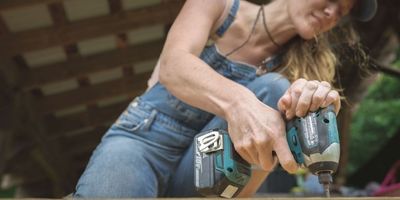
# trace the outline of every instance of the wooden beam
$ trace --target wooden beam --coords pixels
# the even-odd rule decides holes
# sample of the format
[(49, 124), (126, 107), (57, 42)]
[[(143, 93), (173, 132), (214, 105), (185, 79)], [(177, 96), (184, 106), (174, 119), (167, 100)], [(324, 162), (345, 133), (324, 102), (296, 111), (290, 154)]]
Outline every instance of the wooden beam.
[(68, 22), (67, 16), (62, 2), (55, 2), (57, 3), (52, 3), (48, 5), (48, 9), (50, 12), (51, 17), (54, 23), (54, 26), (59, 27), (66, 25)]
[(40, 4), (59, 3), (63, 2), (65, 0), (1, 0), (0, 3), (0, 10), (5, 10), (14, 9), (22, 7), (30, 6)]
[(130, 101), (129, 100), (117, 104), (104, 107), (97, 108), (83, 113), (78, 113), (47, 121), (47, 129), (50, 134), (54, 136), (61, 135), (64, 133), (88, 127), (94, 127), (101, 126), (108, 122), (117, 120), (116, 119), (128, 105)]
[[(83, 20), (60, 27), (50, 27), (16, 33), (11, 35), (7, 35), (0, 38), (0, 55), (5, 56), (11, 56), (35, 50), (56, 46), (60, 46), (78, 42), (78, 41), (110, 34), (116, 34), (125, 32), (133, 29), (156, 24), (164, 24), (171, 23), (175, 18), (182, 4), (182, 0), (172, 0), (167, 3), (145, 8), (134, 10), (121, 12), (105, 16)], [(172, 9), (165, 9), (166, 7)]]
[(120, 12), (122, 9), (123, 11), (123, 6), (121, 0), (108, 0), (108, 2), (110, 9), (110, 13), (112, 13), (112, 14)]
[(145, 73), (139, 75), (122, 79), (107, 82), (85, 87), (76, 89), (71, 91), (53, 95), (47, 96), (43, 98), (36, 98), (35, 103), (35, 108), (42, 114), (50, 113), (57, 110), (78, 106), (84, 104), (88, 104), (93, 103), (106, 98), (121, 95), (127, 94), (132, 95), (137, 95), (143, 91), (147, 86), (147, 81), (151, 74), (152, 73)]
[(30, 89), (42, 85), (65, 80), (73, 78), (86, 76), (87, 74), (122, 66), (155, 58), (160, 55), (163, 43), (162, 39), (144, 44), (129, 47), (125, 49), (115, 50), (87, 57), (78, 57), (72, 58), (66, 62), (42, 67), (26, 72), (24, 76), (23, 89)]
[(0, 37), (3, 35), (9, 34), (9, 30), (2, 17), (0, 15)]
[(377, 60), (373, 59), (372, 62), (371, 66), (372, 70), (375, 70), (391, 76), (398, 78), (400, 78), (400, 70), (397, 68), (385, 65)]

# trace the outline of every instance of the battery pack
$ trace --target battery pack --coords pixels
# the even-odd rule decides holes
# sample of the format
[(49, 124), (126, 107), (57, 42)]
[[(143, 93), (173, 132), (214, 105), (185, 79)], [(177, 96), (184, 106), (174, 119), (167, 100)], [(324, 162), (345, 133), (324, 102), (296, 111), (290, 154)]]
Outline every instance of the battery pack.
[(198, 134), (195, 138), (194, 156), (195, 184), (196, 190), (202, 195), (208, 197), (217, 197), (232, 198), (237, 196), (250, 179), (251, 173), (251, 166), (237, 154), (227, 132), (223, 130), (214, 129), (209, 131)]

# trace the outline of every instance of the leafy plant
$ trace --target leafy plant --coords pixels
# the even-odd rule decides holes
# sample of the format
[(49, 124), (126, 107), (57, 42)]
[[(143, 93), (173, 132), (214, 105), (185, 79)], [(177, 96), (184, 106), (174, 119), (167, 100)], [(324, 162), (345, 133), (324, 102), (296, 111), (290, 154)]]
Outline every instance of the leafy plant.
[[(351, 137), (349, 151), (349, 160), (348, 171), (350, 175), (353, 172), (370, 158), (375, 155), (380, 148), (400, 129), (400, 122), (399, 118), (400, 110), (400, 78), (386, 75), (380, 75), (379, 79), (369, 88), (367, 95), (361, 103), (353, 118), (351, 126)], [(393, 65), (400, 69), (400, 59)]]

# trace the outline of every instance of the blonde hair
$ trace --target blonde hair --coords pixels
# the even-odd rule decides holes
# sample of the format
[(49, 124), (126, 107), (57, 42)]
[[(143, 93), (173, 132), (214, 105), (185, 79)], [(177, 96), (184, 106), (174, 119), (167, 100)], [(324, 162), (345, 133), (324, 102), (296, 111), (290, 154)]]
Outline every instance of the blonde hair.
[(284, 75), (292, 82), (300, 78), (304, 78), (308, 80), (313, 80), (326, 81), (332, 84), (334, 83), (335, 72), (335, 68), (337, 64), (337, 59), (329, 42), (328, 35), (326, 34), (321, 34), (313, 40), (305, 40), (297, 37), (290, 42), (286, 47), (286, 52), (283, 56), (281, 65), (279, 68), (281, 73)]
[[(341, 24), (330, 31), (322, 34), (312, 40), (305, 40), (299, 37), (295, 38), (285, 46), (286, 52), (282, 57), (282, 61), (278, 69), (279, 72), (284, 75), (292, 82), (300, 78), (304, 78), (308, 80), (313, 80), (326, 81), (332, 85), (335, 85), (335, 77), (337, 69), (341, 64), (340, 59), (350, 60), (353, 63), (362, 69), (369, 64), (369, 60), (362, 46), (358, 35), (350, 22), (346, 21)], [(337, 89), (341, 89), (341, 83), (339, 83)]]

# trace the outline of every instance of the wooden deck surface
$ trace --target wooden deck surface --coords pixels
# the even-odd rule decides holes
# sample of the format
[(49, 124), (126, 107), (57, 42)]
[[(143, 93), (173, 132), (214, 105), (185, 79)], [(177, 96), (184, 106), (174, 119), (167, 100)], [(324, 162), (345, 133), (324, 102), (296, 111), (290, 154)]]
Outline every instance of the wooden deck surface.
[[(258, 197), (254, 198), (239, 198), (242, 200), (325, 200), (329, 199), (342, 200), (350, 200), (354, 199), (361, 200), (400, 200), (400, 197), (333, 197), (329, 198), (323, 197)], [(206, 200), (204, 199), (211, 200), (223, 200), (226, 198), (159, 198), (154, 200)], [(147, 198), (142, 199), (139, 200), (152, 200), (153, 199)], [(134, 200), (138, 200), (140, 199), (131, 199)], [(236, 198), (234, 199), (239, 199), (237, 198)]]

